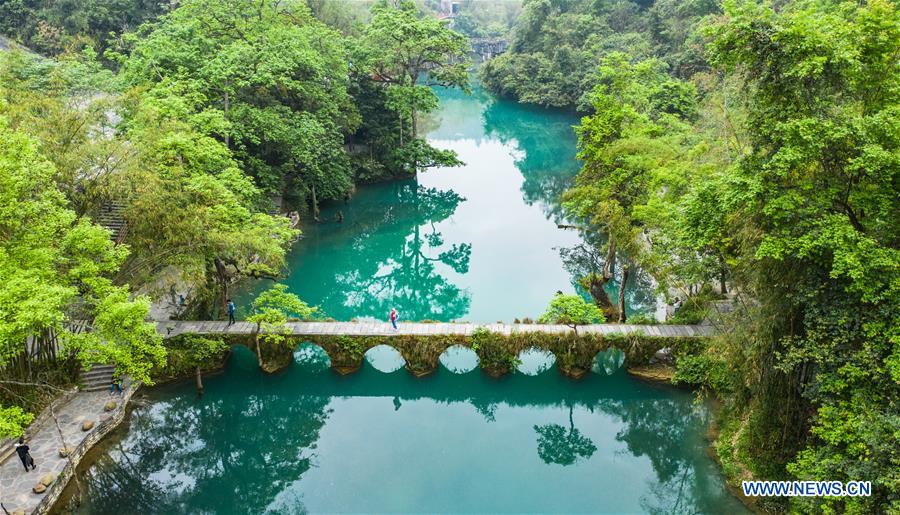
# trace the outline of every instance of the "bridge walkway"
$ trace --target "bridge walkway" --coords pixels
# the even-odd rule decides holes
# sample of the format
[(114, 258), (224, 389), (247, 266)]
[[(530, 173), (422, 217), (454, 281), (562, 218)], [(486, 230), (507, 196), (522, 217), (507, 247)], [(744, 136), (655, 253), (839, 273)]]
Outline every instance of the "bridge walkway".
[[(290, 334), (299, 336), (334, 335), (362, 336), (423, 335), (470, 335), (478, 328), (482, 328), (505, 335), (530, 332), (559, 333), (572, 332), (571, 328), (564, 325), (538, 324), (497, 324), (453, 323), (398, 323), (398, 329), (394, 330), (388, 322), (287, 322), (287, 326), (290, 330)], [(577, 327), (579, 334), (598, 333), (606, 335), (640, 333), (654, 337), (699, 337), (712, 335), (715, 329), (711, 326), (699, 325), (663, 325), (596, 324)], [(166, 321), (157, 323), (157, 331), (165, 336), (176, 336), (182, 334), (215, 335), (253, 335), (257, 326), (250, 322), (240, 322), (230, 325), (225, 321)]]

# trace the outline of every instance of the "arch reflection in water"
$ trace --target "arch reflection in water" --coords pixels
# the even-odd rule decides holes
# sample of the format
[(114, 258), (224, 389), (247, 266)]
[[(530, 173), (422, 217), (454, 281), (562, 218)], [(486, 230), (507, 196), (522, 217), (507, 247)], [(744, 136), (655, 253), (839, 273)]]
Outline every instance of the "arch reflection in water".
[(379, 345), (369, 349), (365, 354), (365, 359), (372, 367), (381, 372), (387, 373), (391, 373), (403, 368), (406, 362), (400, 353), (395, 349), (387, 345)]
[(308, 342), (300, 344), (293, 354), (295, 365), (305, 372), (312, 373), (320, 373), (329, 370), (331, 366), (331, 361), (328, 355), (324, 349), (317, 345)]
[(477, 368), (479, 364), (479, 360), (477, 354), (471, 349), (461, 345), (454, 345), (449, 347), (440, 355), (439, 360), (444, 367), (451, 372), (458, 374), (462, 374), (470, 372)]
[(518, 357), (521, 363), (516, 367), (520, 373), (531, 376), (536, 376), (550, 369), (556, 363), (556, 358), (554, 354), (546, 350), (534, 348), (522, 350)]
[(592, 366), (592, 372), (602, 375), (611, 375), (621, 368), (624, 362), (625, 356), (624, 352), (617, 348), (611, 348), (606, 351), (602, 351), (598, 352), (593, 361)]
[[(223, 373), (209, 376), (204, 396), (198, 399), (191, 380), (141, 391), (145, 402), (135, 404), (128, 426), (105, 439), (92, 466), (80, 471), (85, 494), (77, 512), (84, 515), (136, 513), (465, 512), (583, 512), (742, 513), (746, 511), (726, 490), (720, 472), (707, 454), (706, 409), (695, 405), (691, 392), (651, 386), (620, 373), (607, 378), (591, 374), (577, 382), (552, 372), (530, 377), (515, 373), (498, 382), (482, 374), (438, 374), (419, 380), (404, 372), (384, 375), (367, 366), (354, 375), (310, 374), (293, 365), (276, 376), (260, 372), (255, 354), (240, 345)], [(457, 484), (473, 485), (473, 491), (461, 496)], [(386, 470), (391, 471), (391, 481), (380, 481)]]

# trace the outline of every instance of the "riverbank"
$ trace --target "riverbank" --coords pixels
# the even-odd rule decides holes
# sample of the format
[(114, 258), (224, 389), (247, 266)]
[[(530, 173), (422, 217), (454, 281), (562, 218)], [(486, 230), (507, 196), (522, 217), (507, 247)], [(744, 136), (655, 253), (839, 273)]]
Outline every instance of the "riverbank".
[(4, 508), (11, 514), (44, 514), (50, 511), (65, 488), (79, 462), (92, 447), (120, 424), (125, 416), (127, 405), (138, 386), (128, 382), (121, 396), (111, 396), (107, 391), (93, 392), (71, 392), (64, 395), (65, 402), (48, 408), (26, 432), (26, 438), (36, 465), (36, 470), (26, 472), (18, 458), (13, 452), (0, 466), (0, 484)]

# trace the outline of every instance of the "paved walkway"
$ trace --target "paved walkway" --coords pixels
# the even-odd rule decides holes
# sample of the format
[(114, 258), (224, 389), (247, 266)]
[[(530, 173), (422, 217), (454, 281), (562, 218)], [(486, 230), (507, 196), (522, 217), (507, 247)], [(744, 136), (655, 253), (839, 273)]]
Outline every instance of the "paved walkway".
[[(460, 323), (398, 323), (398, 330), (393, 330), (388, 322), (290, 322), (286, 324), (294, 335), (351, 335), (355, 336), (370, 335), (383, 336), (398, 335), (433, 335), (450, 334), (471, 335), (475, 329), (481, 327), (497, 333), (507, 334), (530, 332), (559, 333), (571, 332), (572, 328), (562, 325), (534, 324), (482, 324)], [(618, 324), (596, 324), (577, 327), (579, 333), (624, 334), (640, 332), (649, 336), (662, 337), (691, 337), (708, 336), (714, 333), (714, 327), (695, 325), (640, 325)], [(256, 328), (255, 324), (248, 322), (238, 322), (230, 326), (224, 321), (169, 321), (157, 323), (157, 329), (161, 334), (171, 336), (182, 334), (226, 335), (230, 334), (241, 335), (252, 335)]]
[[(49, 417), (35, 432), (29, 431), (27, 442), (37, 468), (32, 471), (26, 472), (17, 454), (13, 454), (0, 465), (0, 501), (11, 514), (21, 509), (29, 514), (47, 493), (35, 494), (31, 489), (44, 477), (50, 473), (58, 477), (67, 463), (67, 459), (59, 456), (59, 450), (64, 447), (53, 419)], [(99, 392), (78, 392), (64, 405), (54, 409), (67, 446), (74, 449), (93, 432), (97, 430), (102, 422), (110, 418), (119, 410), (125, 409), (118, 395), (111, 396), (107, 390)], [(118, 405), (115, 411), (108, 412), (104, 411), (104, 405), (110, 400), (116, 400)], [(96, 423), (91, 431), (82, 431), (82, 423), (88, 419)]]

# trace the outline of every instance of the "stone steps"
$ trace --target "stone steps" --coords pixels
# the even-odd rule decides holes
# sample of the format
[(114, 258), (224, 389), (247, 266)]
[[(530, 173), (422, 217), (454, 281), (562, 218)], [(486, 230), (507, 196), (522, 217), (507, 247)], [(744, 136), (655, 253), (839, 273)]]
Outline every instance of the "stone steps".
[(81, 390), (91, 392), (109, 389), (113, 378), (113, 373), (116, 368), (112, 365), (95, 365), (89, 371), (82, 370), (79, 375), (81, 385)]

